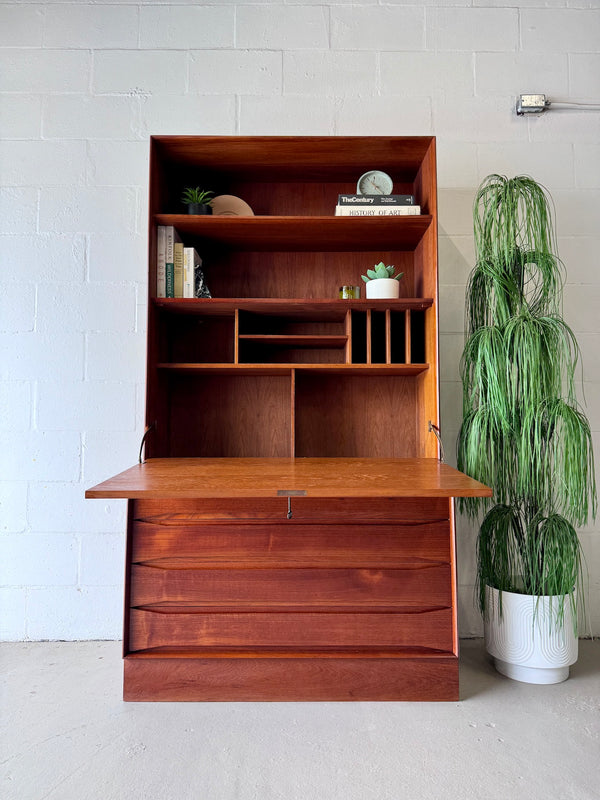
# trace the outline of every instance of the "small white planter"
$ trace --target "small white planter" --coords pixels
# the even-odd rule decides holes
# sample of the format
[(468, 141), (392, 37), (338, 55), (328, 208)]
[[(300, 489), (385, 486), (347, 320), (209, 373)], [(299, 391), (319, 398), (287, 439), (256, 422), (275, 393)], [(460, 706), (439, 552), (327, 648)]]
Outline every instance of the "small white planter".
[(399, 281), (392, 278), (377, 278), (366, 283), (366, 295), (367, 299), (397, 299), (399, 296)]
[(558, 626), (556, 622), (559, 597), (538, 597), (502, 591), (502, 614), (500, 614), (499, 591), (488, 587), (486, 591), (488, 618), (485, 622), (485, 644), (487, 652), (492, 656), (497, 670), (508, 677), (525, 683), (544, 684), (559, 683), (569, 678), (569, 666), (578, 660), (578, 642), (573, 629), (573, 615), (577, 612), (568, 596), (564, 602), (564, 616), (562, 625)]

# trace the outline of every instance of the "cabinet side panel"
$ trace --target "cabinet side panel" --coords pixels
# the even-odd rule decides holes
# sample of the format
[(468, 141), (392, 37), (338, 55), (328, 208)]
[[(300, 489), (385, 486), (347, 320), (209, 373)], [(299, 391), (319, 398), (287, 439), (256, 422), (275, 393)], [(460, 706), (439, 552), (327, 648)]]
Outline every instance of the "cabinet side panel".
[(450, 543), (452, 591), (452, 627), (453, 651), (458, 657), (459, 653), (458, 618), (458, 581), (457, 558), (456, 536), (455, 515), (455, 502), (454, 498), (449, 498), (450, 522)]
[(160, 359), (163, 333), (158, 312), (153, 303), (153, 299), (157, 294), (157, 226), (153, 217), (163, 209), (168, 191), (164, 165), (160, 152), (160, 148), (155, 138), (151, 136), (149, 146), (148, 260), (147, 346), (146, 373), (146, 404), (145, 419), (147, 427), (152, 426), (153, 430), (147, 437), (145, 448), (145, 457), (159, 457), (168, 455), (168, 427), (166, 423), (168, 412), (167, 399), (164, 388), (159, 382), (156, 366)]
[(125, 554), (124, 575), (123, 643), (122, 648), (123, 656), (126, 656), (130, 650), (130, 617), (131, 595), (131, 570), (133, 559), (132, 555), (135, 535), (136, 501), (130, 499), (127, 504), (126, 552)]
[(436, 142), (433, 138), (424, 157), (415, 183), (417, 192), (422, 198), (423, 212), (433, 215), (432, 223), (419, 244), (415, 249), (415, 284), (418, 294), (434, 298), (433, 306), (425, 312), (425, 357), (430, 368), (418, 383), (418, 391), (416, 407), (418, 438), (417, 455), (425, 457), (439, 457), (439, 449), (436, 438), (428, 431), (429, 421), (439, 427), (440, 423), (439, 406), (439, 342), (438, 242), (436, 152)]

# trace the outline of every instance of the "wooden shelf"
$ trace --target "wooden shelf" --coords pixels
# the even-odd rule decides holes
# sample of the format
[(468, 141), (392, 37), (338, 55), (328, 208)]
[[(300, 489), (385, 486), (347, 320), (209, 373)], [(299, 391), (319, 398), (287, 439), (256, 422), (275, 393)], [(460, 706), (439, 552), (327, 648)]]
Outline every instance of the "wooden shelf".
[(411, 250), (417, 246), (432, 223), (432, 215), (399, 217), (393, 216), (369, 217), (301, 216), (254, 216), (250, 217), (196, 216), (181, 214), (156, 214), (153, 221), (159, 225), (173, 225), (183, 237), (198, 237), (205, 243), (210, 243), (235, 250), (256, 251), (342, 251), (371, 250), (375, 247), (384, 250)]
[(171, 363), (164, 362), (157, 364), (157, 369), (172, 371), (178, 373), (201, 373), (249, 375), (290, 375), (293, 370), (304, 373), (349, 375), (360, 376), (415, 376), (425, 372), (430, 368), (428, 364), (307, 364), (303, 363), (287, 364), (258, 364), (240, 363), (236, 364), (228, 363), (223, 364), (195, 363)]
[(193, 314), (210, 316), (233, 315), (236, 309), (259, 314), (330, 321), (342, 321), (348, 311), (365, 311), (369, 310), (382, 311), (389, 309), (393, 311), (403, 311), (407, 310), (422, 311), (433, 306), (433, 298), (400, 298), (396, 300), (369, 300), (365, 299), (351, 300), (326, 299), (309, 301), (296, 298), (201, 298), (188, 299), (174, 298), (153, 298), (152, 303), (156, 308), (178, 314)]
[(348, 341), (348, 335), (300, 335), (240, 334), (238, 338), (241, 341), (246, 341), (251, 343), (292, 348), (304, 347), (309, 348), (344, 348)]
[[(317, 182), (331, 181), (356, 183), (357, 175), (377, 164), (378, 168), (391, 172), (397, 181), (415, 181), (431, 148), (432, 136), (389, 137), (385, 136), (318, 136), (314, 137), (266, 136), (152, 136), (152, 143), (161, 162), (171, 170), (181, 166), (187, 171), (200, 168), (205, 174), (257, 183), (287, 180)], [(202, 143), (201, 151), (198, 146), (200, 139)]]

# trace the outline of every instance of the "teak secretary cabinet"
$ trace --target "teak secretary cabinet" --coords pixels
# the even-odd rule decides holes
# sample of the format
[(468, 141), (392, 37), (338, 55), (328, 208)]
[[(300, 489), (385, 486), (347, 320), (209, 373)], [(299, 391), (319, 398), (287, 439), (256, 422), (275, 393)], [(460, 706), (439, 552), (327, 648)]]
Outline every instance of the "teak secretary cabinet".
[[(453, 497), (490, 495), (489, 489), (440, 462), (433, 426), (438, 427), (437, 234), (435, 138), (424, 137), (157, 137), (150, 142), (149, 288), (145, 461), (86, 492), (89, 498), (129, 498), (124, 639), (124, 695), (127, 700), (446, 700), (458, 698), (458, 657)], [(156, 226), (173, 224), (184, 242), (199, 252), (212, 299), (168, 299), (156, 297)], [(338, 193), (355, 193), (358, 176), (376, 167), (394, 179), (394, 194), (415, 194), (421, 216), (334, 217)], [(361, 283), (360, 274), (380, 260), (404, 272), (398, 300), (338, 300), (338, 286)], [(190, 216), (178, 214), (182, 189), (191, 185), (244, 199), (256, 216)]]

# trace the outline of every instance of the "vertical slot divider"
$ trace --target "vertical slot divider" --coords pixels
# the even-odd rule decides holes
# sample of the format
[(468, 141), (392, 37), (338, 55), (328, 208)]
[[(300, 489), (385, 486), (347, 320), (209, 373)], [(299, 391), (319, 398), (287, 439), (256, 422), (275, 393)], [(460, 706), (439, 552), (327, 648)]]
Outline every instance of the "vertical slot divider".
[(235, 307), (234, 314), (234, 364), (239, 364), (239, 309)]
[(290, 425), (290, 439), (291, 457), (295, 458), (296, 454), (295, 447), (295, 427), (296, 405), (295, 398), (296, 400), (296, 371), (293, 367), (290, 372), (290, 400), (291, 404)]
[(412, 364), (411, 330), (411, 312), (408, 308), (405, 312), (405, 364)]
[(391, 364), (391, 311), (389, 307), (385, 311), (385, 364)]
[(371, 309), (367, 309), (366, 314), (366, 364), (372, 364), (371, 355)]
[(347, 338), (345, 348), (345, 363), (348, 364), (352, 363), (352, 334), (351, 313), (350, 309), (348, 309), (345, 316), (345, 333)]

